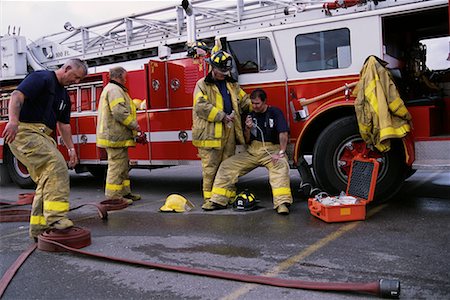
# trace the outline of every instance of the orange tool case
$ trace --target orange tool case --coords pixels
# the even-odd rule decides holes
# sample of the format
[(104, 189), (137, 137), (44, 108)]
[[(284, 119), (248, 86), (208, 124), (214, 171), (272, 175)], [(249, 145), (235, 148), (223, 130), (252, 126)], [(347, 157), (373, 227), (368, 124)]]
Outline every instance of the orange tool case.
[(376, 160), (377, 159), (357, 157), (352, 162), (347, 187), (346, 196), (351, 196), (357, 199), (356, 203), (354, 204), (324, 205), (319, 197), (308, 199), (308, 205), (310, 212), (312, 215), (321, 219), (326, 222), (340, 222), (365, 220), (366, 214), (366, 204), (371, 201), (372, 201), (376, 184), (379, 164)]

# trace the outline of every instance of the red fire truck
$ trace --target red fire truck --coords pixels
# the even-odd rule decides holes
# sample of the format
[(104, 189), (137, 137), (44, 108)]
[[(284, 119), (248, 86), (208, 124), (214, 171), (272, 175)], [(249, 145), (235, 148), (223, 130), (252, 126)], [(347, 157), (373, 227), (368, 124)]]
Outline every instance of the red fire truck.
[[(432, 168), (450, 169), (450, 139), (449, 4), (447, 0), (380, 0), (294, 1), (274, 0), (250, 1), (238, 0), (234, 3), (227, 1), (183, 1), (180, 6), (142, 13), (88, 26), (74, 27), (69, 23), (64, 24), (66, 31), (45, 36), (27, 45), (25, 37), (8, 33), (1, 37), (1, 74), (0, 133), (7, 122), (7, 107), (9, 95), (30, 70), (51, 69), (62, 65), (68, 57), (79, 57), (90, 65), (90, 74), (82, 83), (68, 87), (72, 103), (72, 120), (73, 137), (80, 160), (77, 172), (88, 171), (95, 175), (102, 175), (107, 164), (105, 151), (96, 147), (96, 126), (99, 95), (108, 81), (107, 69), (112, 65), (123, 65), (127, 70), (130, 97), (146, 101), (138, 112), (139, 123), (150, 143), (130, 148), (130, 165), (134, 168), (158, 168), (168, 166), (199, 164), (196, 148), (191, 144), (192, 94), (196, 81), (207, 74), (208, 67), (203, 56), (191, 55), (185, 44), (201, 41), (212, 47), (216, 39), (221, 39), (223, 47), (233, 55), (241, 86), (247, 93), (260, 86), (267, 91), (270, 104), (280, 107), (288, 118), (290, 129), (289, 154), (294, 168), (300, 157), (311, 156), (310, 166), (319, 187), (334, 194), (344, 189), (352, 158), (361, 152), (380, 161), (377, 197), (387, 197), (398, 191), (403, 181), (417, 169)], [(392, 141), (392, 150), (383, 154), (367, 147), (360, 137), (356, 120), (352, 90), (365, 60), (371, 54), (388, 62), (406, 106), (413, 117), (413, 132), (403, 139)], [(0, 137), (0, 178), (5, 183), (9, 178), (22, 187), (32, 184), (25, 169), (14, 157)], [(58, 138), (62, 153), (66, 154)]]

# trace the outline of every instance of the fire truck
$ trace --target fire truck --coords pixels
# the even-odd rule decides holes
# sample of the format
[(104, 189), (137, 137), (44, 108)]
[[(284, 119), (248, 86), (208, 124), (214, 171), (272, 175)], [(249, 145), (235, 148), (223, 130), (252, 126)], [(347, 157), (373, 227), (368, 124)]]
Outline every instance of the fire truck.
[[(41, 69), (56, 69), (69, 58), (81, 58), (88, 63), (91, 72), (82, 83), (68, 87), (72, 105), (71, 123), (74, 143), (81, 162), (75, 170), (101, 176), (107, 166), (106, 152), (96, 146), (97, 107), (102, 89), (108, 82), (108, 68), (114, 65), (124, 66), (128, 71), (128, 85), (130, 97), (144, 101), (137, 113), (139, 123), (149, 142), (129, 149), (131, 168), (154, 168), (199, 164), (196, 148), (192, 144), (192, 94), (197, 80), (206, 75), (209, 70), (205, 58), (186, 46), (200, 41), (211, 47), (220, 39), (223, 48), (232, 54), (241, 86), (248, 93), (257, 88), (263, 88), (267, 92), (270, 105), (277, 106), (286, 114), (290, 129), (289, 158), (294, 169), (302, 157), (310, 158), (307, 164), (319, 186), (327, 192), (336, 193), (345, 189), (351, 161), (358, 154), (376, 158), (380, 164), (376, 198), (386, 198), (398, 191), (405, 179), (418, 169), (450, 169), (450, 139), (449, 4), (447, 0), (375, 0), (299, 1), (277, 0), (195, 1), (191, 3), (185, 0), (179, 6), (163, 8), (86, 26), (74, 27), (68, 21), (64, 26), (65, 31), (45, 36), (28, 44), (25, 37), (9, 32), (1, 37), (1, 78), (0, 133), (8, 121), (8, 102), (11, 92), (30, 71)], [(352, 92), (365, 60), (372, 54), (387, 62), (402, 98), (412, 116), (412, 132), (402, 139), (393, 140), (390, 152), (381, 153), (366, 145), (359, 134)], [(10, 178), (22, 188), (32, 185), (26, 169), (11, 153), (4, 139), (0, 138), (0, 179), (6, 183)], [(57, 135), (58, 146), (66, 159), (68, 154)]]

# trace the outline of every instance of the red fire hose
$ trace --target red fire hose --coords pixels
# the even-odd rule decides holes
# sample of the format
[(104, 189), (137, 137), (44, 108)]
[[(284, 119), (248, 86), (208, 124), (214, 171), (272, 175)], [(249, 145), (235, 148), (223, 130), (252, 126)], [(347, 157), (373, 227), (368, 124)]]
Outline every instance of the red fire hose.
[(18, 195), (18, 200), (15, 202), (6, 202), (0, 201), (0, 222), (28, 222), (30, 218), (30, 209), (10, 209), (14, 207), (32, 204), (35, 193), (22, 193)]
[[(28, 222), (30, 218), (31, 211), (28, 209), (10, 209), (14, 207), (32, 204), (35, 193), (27, 193), (25, 194), (19, 194), (18, 201), (14, 202), (6, 202), (0, 201), (0, 222)], [(99, 203), (88, 203), (73, 207), (68, 211), (73, 211), (85, 206), (92, 206), (96, 207), (99, 215), (101, 219), (107, 219), (108, 215), (107, 211), (118, 210), (124, 209), (128, 206), (127, 202), (122, 199), (108, 199), (110, 200), (105, 200)]]
[[(280, 287), (322, 291), (334, 291), (364, 293), (372, 294), (385, 298), (398, 298), (400, 295), (400, 284), (399, 280), (381, 279), (379, 281), (364, 283), (322, 282), (313, 282), (275, 278), (270, 277), (233, 273), (222, 271), (202, 269), (178, 266), (121, 258), (80, 250), (80, 249), (91, 244), (90, 232), (85, 229), (77, 227), (73, 227), (65, 230), (49, 230), (38, 236), (37, 248), (46, 251), (67, 251), (79, 254), (106, 260), (151, 268), (217, 278), (249, 283), (253, 283)], [(19, 257), (13, 265), (9, 268), (0, 281), (0, 299), (14, 275), (26, 259), (36, 249), (36, 244), (33, 244), (23, 253)], [(99, 214), (102, 219), (106, 219), (107, 215), (105, 208), (101, 209), (96, 205), (99, 210)], [(73, 209), (76, 209), (85, 205), (82, 205)]]
[(400, 282), (396, 280), (381, 279), (378, 281), (366, 283), (352, 283), (330, 282), (312, 282), (277, 278), (243, 274), (239, 274), (214, 270), (210, 270), (171, 265), (128, 259), (108, 256), (102, 254), (85, 251), (68, 246), (54, 240), (49, 239), (42, 234), (38, 239), (38, 249), (50, 249), (49, 245), (58, 247), (74, 253), (85, 255), (106, 260), (158, 269), (165, 270), (210, 277), (237, 281), (249, 283), (254, 283), (279, 287), (325, 291), (337, 291), (348, 292), (367, 293), (387, 298), (398, 298), (400, 294)]
[[(366, 283), (317, 282), (313, 282), (275, 278), (261, 276), (231, 273), (222, 271), (201, 269), (163, 264), (108, 256), (102, 254), (84, 251), (79, 249), (90, 244), (90, 235), (89, 231), (77, 228), (64, 236), (59, 233), (47, 232), (39, 236), (37, 245), (38, 249), (48, 251), (61, 251), (65, 250), (70, 252), (106, 260), (140, 266), (144, 266), (152, 268), (177, 272), (223, 279), (281, 287), (322, 291), (334, 291), (349, 292), (366, 293), (388, 298), (398, 298), (400, 294), (400, 282), (396, 280), (381, 279), (378, 281)], [(7, 288), (3, 282), (5, 278), (2, 278), (0, 285), (0, 298), (2, 293), (1, 287)], [(9, 281), (16, 271), (7, 270)], [(14, 265), (24, 262), (23, 253)], [(28, 250), (30, 255), (34, 248), (30, 253), (31, 246)]]

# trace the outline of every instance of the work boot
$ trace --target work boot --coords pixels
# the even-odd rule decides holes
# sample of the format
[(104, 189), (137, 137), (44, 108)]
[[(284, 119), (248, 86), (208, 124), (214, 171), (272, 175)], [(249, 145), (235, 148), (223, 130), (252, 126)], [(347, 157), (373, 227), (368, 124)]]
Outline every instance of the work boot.
[(122, 197), (121, 200), (125, 201), (128, 205), (132, 205), (134, 201), (133, 200), (128, 198)]
[(225, 206), (223, 206), (208, 200), (202, 205), (202, 209), (206, 211), (211, 211), (215, 210), (224, 209), (227, 207)]
[(130, 199), (133, 201), (137, 201), (141, 199), (141, 195), (137, 194), (129, 193), (128, 194), (123, 196), (123, 198)]
[(285, 203), (281, 204), (277, 207), (277, 212), (278, 214), (287, 215), (289, 214), (289, 210)]
[(57, 221), (52, 224), (51, 225), (52, 228), (60, 230), (69, 228), (74, 226), (74, 223), (69, 219), (65, 218)]

